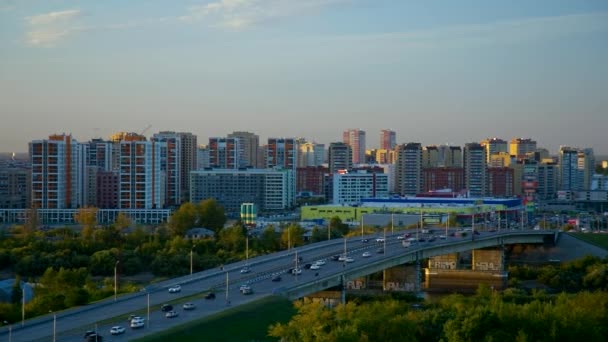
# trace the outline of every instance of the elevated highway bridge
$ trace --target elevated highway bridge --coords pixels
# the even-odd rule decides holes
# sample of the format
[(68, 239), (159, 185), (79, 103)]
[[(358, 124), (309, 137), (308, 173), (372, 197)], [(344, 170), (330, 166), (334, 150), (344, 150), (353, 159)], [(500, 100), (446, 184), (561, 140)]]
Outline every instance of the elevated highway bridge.
[[(505, 230), (494, 232), (468, 233), (464, 236), (444, 236), (433, 241), (413, 242), (406, 248), (403, 244), (404, 231), (384, 236), (377, 234), (325, 241), (229, 264), (220, 269), (212, 269), (150, 285), (139, 292), (120, 296), (116, 300), (109, 298), (100, 302), (11, 324), (0, 329), (0, 339), (15, 341), (52, 341), (54, 334), (57, 341), (81, 341), (84, 331), (96, 328), (104, 337), (104, 341), (125, 341), (151, 334), (271, 295), (279, 295), (294, 300), (331, 288), (344, 287), (348, 281), (413, 262), (418, 264), (425, 259), (462, 252), (515, 244), (554, 244), (559, 237), (559, 232), (546, 230)], [(116, 325), (128, 326), (126, 317), (134, 312), (146, 318), (146, 328), (128, 331), (123, 335), (109, 337), (110, 327)], [(304, 269), (301, 274), (292, 275), (290, 271), (296, 266), (295, 255), (302, 258), (299, 266), (322, 260), (326, 263), (318, 270)], [(158, 307), (164, 303), (173, 303), (180, 312), (180, 318), (166, 319)], [(180, 304), (192, 300), (198, 308), (190, 311), (182, 311)], [(334, 262), (331, 257), (346, 253), (353, 262)], [(253, 290), (253, 294), (245, 295), (239, 292), (239, 287), (246, 282)], [(201, 299), (202, 295), (210, 291), (217, 293), (214, 300)], [(179, 283), (182, 290), (178, 293), (168, 293), (168, 288)], [(245, 264), (251, 269), (251, 273), (240, 273)], [(282, 277), (281, 281), (271, 281), (278, 275)], [(369, 252), (370, 257), (361, 257), (364, 252)]]

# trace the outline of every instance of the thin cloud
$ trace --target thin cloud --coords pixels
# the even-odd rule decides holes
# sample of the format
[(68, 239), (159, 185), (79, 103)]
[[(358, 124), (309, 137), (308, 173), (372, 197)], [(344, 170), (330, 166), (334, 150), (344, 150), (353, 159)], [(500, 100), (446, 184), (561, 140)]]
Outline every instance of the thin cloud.
[(60, 41), (81, 30), (74, 25), (74, 20), (80, 16), (80, 10), (75, 9), (51, 12), (23, 18), (27, 22), (28, 29), (25, 35), (25, 39), (26, 43), (32, 46), (43, 47), (50, 47), (54, 46)]
[(453, 26), (431, 29), (372, 34), (347, 35), (326, 37), (325, 40), (350, 41), (361, 43), (390, 43), (404, 47), (427, 48), (461, 46), (517, 43), (556, 39), (569, 35), (584, 34), (608, 31), (608, 12), (593, 13), (519, 19), (500, 21), (492, 23)]
[(190, 7), (187, 15), (178, 18), (179, 20), (189, 22), (206, 21), (209, 26), (232, 30), (241, 30), (267, 22), (278, 19), (304, 15), (336, 4), (349, 2), (353, 0), (242, 0), (220, 0), (203, 5)]

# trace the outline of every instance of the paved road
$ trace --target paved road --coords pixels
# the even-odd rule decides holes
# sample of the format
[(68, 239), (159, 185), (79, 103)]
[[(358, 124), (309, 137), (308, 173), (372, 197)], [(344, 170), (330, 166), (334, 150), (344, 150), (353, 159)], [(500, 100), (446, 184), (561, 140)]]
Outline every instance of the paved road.
[[(370, 241), (363, 243), (362, 236), (346, 239), (346, 250), (355, 260), (353, 264), (331, 261), (330, 256), (344, 253), (344, 239), (337, 239), (318, 243), (293, 249), (289, 252), (283, 251), (227, 265), (224, 270), (217, 269), (209, 270), (148, 287), (144, 292), (122, 296), (115, 302), (111, 299), (95, 304), (58, 313), (55, 323), (52, 315), (26, 321), (25, 327), (12, 330), (12, 341), (52, 341), (54, 323), (57, 341), (83, 341), (83, 332), (97, 328), (106, 341), (124, 341), (140, 337), (222, 311), (228, 308), (225, 292), (227, 274), (229, 281), (228, 297), (231, 307), (270, 295), (277, 289), (301, 282), (310, 281), (325, 274), (334, 274), (345, 268), (381, 258), (388, 258), (403, 252), (402, 240), (398, 240), (396, 235), (387, 235), (386, 244), (375, 242), (382, 234), (363, 236)], [(181, 298), (206, 292), (213, 288), (218, 296), (215, 300), (193, 299), (197, 307), (194, 311), (183, 311), (180, 304), (175, 306), (181, 316), (171, 319), (165, 318), (158, 308), (160, 304), (170, 302), (186, 302)], [(306, 264), (317, 260), (326, 260), (326, 264), (319, 271), (306, 270), (299, 276), (288, 275), (287, 271), (295, 266), (294, 257), (296, 251)], [(132, 313), (136, 313), (146, 318), (146, 328), (134, 330), (128, 328), (127, 316)], [(464, 238), (448, 236), (446, 240), (438, 239), (432, 243), (426, 242), (410, 248), (415, 248), (442, 243), (461, 241)], [(120, 336), (110, 336), (109, 331), (113, 325), (121, 325), (127, 327), (127, 332)], [(253, 295), (243, 295), (239, 293), (238, 287), (247, 281), (253, 289)], [(169, 294), (167, 288), (175, 284), (181, 284), (182, 292), (175, 294)], [(240, 270), (246, 263), (251, 266), (252, 272), (248, 274), (241, 274)], [(278, 273), (282, 275), (282, 282), (271, 282), (271, 276)], [(7, 331), (3, 328), (0, 339), (8, 340)], [(365, 251), (370, 251), (372, 255), (369, 259), (360, 256)], [(147, 313), (148, 297), (151, 308), (149, 318)], [(384, 254), (378, 254), (376, 250), (386, 247)], [(483, 232), (481, 237), (499, 233)], [(435, 234), (443, 234), (444, 230), (435, 229)], [(415, 237), (415, 231), (409, 232)]]

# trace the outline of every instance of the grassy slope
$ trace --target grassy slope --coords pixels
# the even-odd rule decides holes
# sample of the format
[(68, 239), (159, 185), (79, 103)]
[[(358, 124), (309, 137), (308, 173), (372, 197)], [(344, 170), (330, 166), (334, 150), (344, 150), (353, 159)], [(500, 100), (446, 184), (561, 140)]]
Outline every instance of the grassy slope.
[(602, 248), (608, 250), (608, 234), (603, 234), (583, 233), (572, 233), (571, 235), (581, 240), (597, 246)]
[(234, 308), (221, 313), (168, 330), (161, 333), (138, 340), (144, 342), (164, 342), (168, 339), (172, 342), (187, 341), (277, 341), (267, 336), (268, 328), (273, 323), (289, 321), (295, 312), (292, 302), (282, 297), (270, 297), (261, 300)]

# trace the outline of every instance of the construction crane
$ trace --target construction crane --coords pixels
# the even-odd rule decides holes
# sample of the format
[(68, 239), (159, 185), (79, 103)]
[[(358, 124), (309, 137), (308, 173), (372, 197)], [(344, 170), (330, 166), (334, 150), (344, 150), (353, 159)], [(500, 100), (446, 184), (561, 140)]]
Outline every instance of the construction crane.
[(145, 127), (147, 128), (144, 128), (140, 134), (141, 135), (143, 136), (152, 126), (153, 125), (149, 124)]

